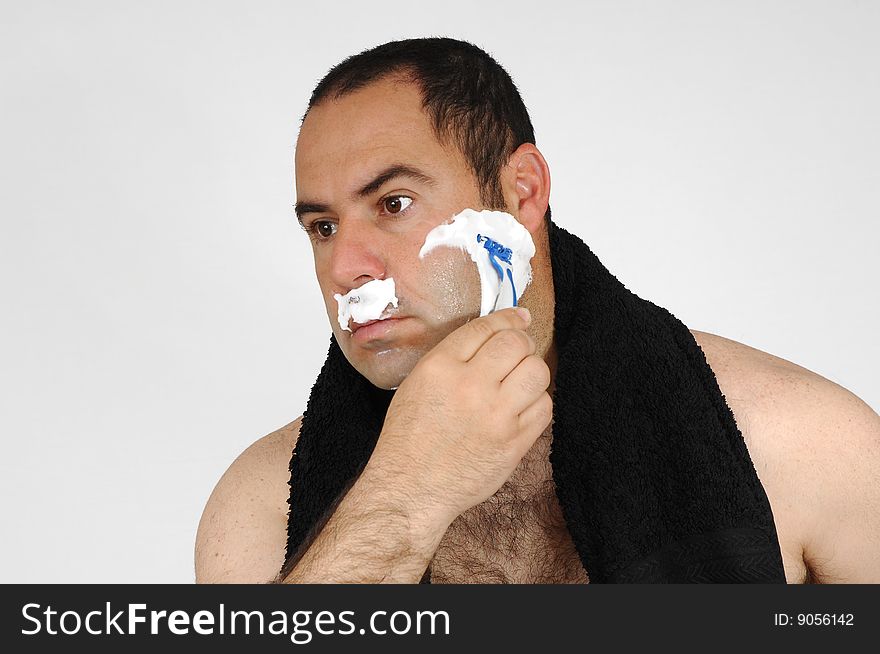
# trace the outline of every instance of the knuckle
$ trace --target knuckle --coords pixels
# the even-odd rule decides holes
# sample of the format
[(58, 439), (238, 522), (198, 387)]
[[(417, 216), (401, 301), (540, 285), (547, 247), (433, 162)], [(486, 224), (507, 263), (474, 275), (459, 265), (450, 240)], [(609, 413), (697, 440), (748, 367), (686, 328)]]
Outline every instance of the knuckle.
[(541, 359), (533, 355), (524, 362), (524, 377), (522, 381), (522, 387), (525, 392), (531, 394), (547, 390), (551, 380), (549, 369)]
[(490, 338), (498, 331), (495, 329), (490, 321), (477, 319), (467, 323), (467, 325), (472, 333), (477, 336), (481, 337), (485, 340)]
[(520, 385), (521, 389), (525, 394), (530, 395), (534, 394), (538, 391), (543, 389), (539, 382), (535, 377), (531, 376), (527, 376), (521, 381)]
[(522, 390), (529, 395), (533, 395), (545, 391), (550, 384), (550, 381), (539, 366), (532, 366), (526, 368), (525, 374), (521, 383)]
[(519, 342), (518, 340), (511, 330), (504, 330), (496, 334), (491, 341), (491, 345), (493, 352), (499, 355), (502, 355), (517, 348)]
[(525, 332), (515, 329), (506, 329), (497, 333), (494, 338), (497, 343), (496, 347), (504, 353), (508, 352), (520, 354), (524, 355), (529, 353), (530, 343), (529, 337)]
[(532, 355), (532, 358), (536, 360), (537, 373), (541, 379), (545, 390), (549, 386), (552, 380), (551, 370), (545, 361), (536, 355)]
[(553, 401), (549, 394), (545, 392), (539, 400), (538, 409), (538, 416), (543, 421), (548, 422), (552, 419), (553, 411)]

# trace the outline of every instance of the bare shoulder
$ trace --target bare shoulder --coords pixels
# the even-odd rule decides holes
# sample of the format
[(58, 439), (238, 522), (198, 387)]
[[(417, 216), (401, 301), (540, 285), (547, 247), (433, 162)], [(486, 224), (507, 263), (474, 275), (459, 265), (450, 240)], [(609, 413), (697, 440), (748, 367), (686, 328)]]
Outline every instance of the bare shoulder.
[(772, 507), (783, 554), (787, 579), (792, 582), (880, 583), (880, 439), (880, 416), (851, 391), (797, 364), (721, 336), (692, 330), (733, 412)]
[(286, 542), (290, 456), (299, 434), (302, 417), (256, 441), (237, 457), (218, 482), (207, 503), (199, 524), (195, 548), (195, 574), (197, 583), (267, 583), (273, 580), (282, 566)]

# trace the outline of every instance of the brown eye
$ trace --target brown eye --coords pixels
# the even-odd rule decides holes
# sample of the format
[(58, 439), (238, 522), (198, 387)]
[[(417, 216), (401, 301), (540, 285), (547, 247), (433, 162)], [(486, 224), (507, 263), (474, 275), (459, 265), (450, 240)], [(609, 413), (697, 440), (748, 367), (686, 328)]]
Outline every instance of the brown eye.
[(334, 234), (334, 223), (328, 221), (318, 220), (309, 225), (305, 230), (313, 240), (320, 242), (325, 240)]
[(402, 212), (408, 208), (412, 203), (412, 199), (407, 196), (391, 196), (384, 199), (383, 202), (384, 207), (389, 214), (397, 214)]

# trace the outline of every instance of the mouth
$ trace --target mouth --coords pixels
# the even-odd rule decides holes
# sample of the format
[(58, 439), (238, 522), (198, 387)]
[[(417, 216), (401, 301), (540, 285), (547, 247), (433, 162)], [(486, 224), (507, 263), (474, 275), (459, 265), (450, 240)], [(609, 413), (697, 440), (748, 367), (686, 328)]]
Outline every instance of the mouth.
[(380, 322), (402, 318), (395, 309), (387, 309), (381, 314), (379, 319), (371, 320), (361, 323), (352, 320), (350, 325), (352, 336), (361, 328)]
[(371, 320), (364, 323), (360, 323), (353, 321), (351, 323), (352, 334), (356, 333), (359, 329), (366, 326), (371, 325), (382, 320), (383, 319), (377, 319), (375, 320)]
[(362, 343), (376, 338), (385, 336), (391, 330), (405, 317), (395, 315), (382, 319), (373, 320), (363, 323), (352, 322), (351, 325), (352, 332), (351, 337), (358, 342)]

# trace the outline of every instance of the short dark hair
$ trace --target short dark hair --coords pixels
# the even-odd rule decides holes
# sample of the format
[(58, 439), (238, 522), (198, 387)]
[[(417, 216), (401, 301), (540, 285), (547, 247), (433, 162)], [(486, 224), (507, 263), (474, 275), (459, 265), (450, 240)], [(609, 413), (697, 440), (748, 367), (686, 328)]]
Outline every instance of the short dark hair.
[[(528, 112), (516, 86), (509, 75), (495, 59), (478, 47), (468, 42), (449, 38), (431, 37), (388, 42), (351, 56), (330, 69), (313, 90), (306, 112), (326, 98), (336, 99), (386, 77), (399, 74), (420, 87), (423, 107), (428, 114), (438, 140), (445, 145), (451, 139), (462, 153), (473, 172), (479, 186), (481, 200), (490, 210), (506, 209), (500, 183), (501, 170), (515, 149), (523, 143), (535, 143), (534, 131)], [(544, 220), (550, 221), (551, 212), (548, 205)]]

